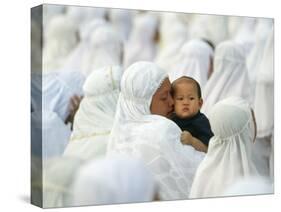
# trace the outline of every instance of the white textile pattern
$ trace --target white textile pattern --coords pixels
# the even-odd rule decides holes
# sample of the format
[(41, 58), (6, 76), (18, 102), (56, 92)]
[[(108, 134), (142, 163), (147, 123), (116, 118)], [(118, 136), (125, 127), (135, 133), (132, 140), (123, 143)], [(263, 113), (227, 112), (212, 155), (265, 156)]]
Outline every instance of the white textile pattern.
[(212, 110), (209, 117), (210, 124), (214, 135), (210, 140), (207, 155), (199, 166), (195, 176), (190, 195), (191, 198), (224, 196), (224, 192), (227, 187), (232, 186), (235, 182), (241, 178), (256, 176), (258, 176), (256, 168), (252, 160), (252, 151), (254, 143), (255, 129), (254, 121), (249, 104), (243, 99), (236, 97), (231, 97), (217, 103)]
[(205, 154), (198, 152), (190, 146), (185, 146), (180, 143), (180, 138), (181, 130), (175, 123), (164, 117), (151, 114), (150, 109), (150, 105), (154, 94), (161, 84), (167, 77), (165, 71), (159, 68), (154, 64), (150, 62), (137, 62), (130, 66), (124, 73), (121, 82), (121, 91), (117, 105), (117, 109), (113, 127), (111, 133), (108, 146), (108, 154), (115, 153), (119, 153), (128, 154), (133, 157), (143, 160), (152, 173), (159, 187), (159, 195), (161, 200), (186, 199), (188, 196), (190, 187), (197, 167)]
[(156, 189), (153, 177), (145, 165), (140, 161), (124, 155), (115, 155), (114, 157), (93, 160), (83, 166), (79, 172), (76, 175), (72, 189), (73, 196), (72, 201), (74, 205), (90, 205), (109, 204), (128, 203), (152, 201), (156, 193)]
[(74, 118), (73, 131), (71, 136), (71, 140), (66, 149), (63, 155), (72, 155), (86, 159), (91, 159), (97, 156), (105, 155), (108, 138), (113, 124), (113, 122), (120, 89), (120, 82), (123, 70), (118, 66), (109, 66), (98, 70), (94, 70), (85, 82), (83, 89), (85, 95), (81, 102), (78, 110)]
[(202, 107), (202, 112), (208, 115), (214, 104), (219, 101), (230, 96), (238, 96), (248, 100), (250, 94), (249, 81), (247, 69), (245, 61), (245, 55), (242, 47), (239, 45), (231, 41), (225, 41), (220, 44), (216, 47), (214, 59), (214, 70), (211, 76), (207, 82), (202, 92), (204, 103)]
[(177, 79), (183, 76), (188, 76), (194, 78), (200, 85), (203, 90), (208, 78), (208, 73), (210, 65), (210, 61), (213, 57), (214, 51), (207, 43), (203, 41), (198, 39), (194, 39), (189, 41), (183, 45), (177, 58), (174, 66), (169, 74), (169, 77), (172, 82)]

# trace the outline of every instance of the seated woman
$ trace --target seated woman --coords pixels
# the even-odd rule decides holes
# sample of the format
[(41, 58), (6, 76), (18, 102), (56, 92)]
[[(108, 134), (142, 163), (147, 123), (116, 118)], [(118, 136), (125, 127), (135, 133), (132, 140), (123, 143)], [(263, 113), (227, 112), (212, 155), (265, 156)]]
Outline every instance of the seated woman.
[(123, 70), (120, 66), (108, 66), (103, 68), (93, 71), (84, 83), (83, 90), (85, 95), (74, 118), (74, 125), (69, 144), (68, 144), (64, 153), (65, 156), (75, 156), (87, 160), (93, 159), (93, 158), (105, 155), (108, 138), (112, 127), (118, 98), (120, 89), (119, 86)]
[(108, 155), (115, 153), (119, 153), (128, 154), (132, 157), (141, 159), (151, 171), (159, 189), (159, 196), (160, 200), (168, 200), (185, 199), (188, 197), (194, 174), (198, 166), (205, 154), (197, 151), (192, 146), (185, 146), (180, 142), (181, 130), (175, 123), (168, 119), (173, 111), (173, 100), (170, 94), (171, 85), (166, 72), (150, 62), (136, 62), (125, 71), (121, 80), (121, 88), (115, 118), (108, 145)]
[(217, 103), (212, 110), (209, 118), (211, 127), (214, 135), (210, 140), (207, 155), (199, 166), (194, 179), (191, 190), (190, 195), (191, 198), (213, 197), (221, 196), (225, 196), (225, 190), (230, 186), (236, 183), (236, 181), (250, 177), (259, 176), (252, 158), (252, 153), (256, 132), (256, 128), (254, 115), (248, 103), (239, 97), (231, 97)]

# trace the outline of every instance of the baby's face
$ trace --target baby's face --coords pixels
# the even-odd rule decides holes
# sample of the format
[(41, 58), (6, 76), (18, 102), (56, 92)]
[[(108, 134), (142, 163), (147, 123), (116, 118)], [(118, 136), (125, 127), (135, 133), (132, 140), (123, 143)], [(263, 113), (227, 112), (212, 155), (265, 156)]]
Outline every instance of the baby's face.
[(201, 107), (203, 102), (201, 98), (198, 97), (197, 89), (195, 84), (191, 82), (183, 82), (176, 85), (176, 91), (174, 97), (174, 106), (175, 112), (179, 118), (190, 118), (197, 114), (199, 111)]

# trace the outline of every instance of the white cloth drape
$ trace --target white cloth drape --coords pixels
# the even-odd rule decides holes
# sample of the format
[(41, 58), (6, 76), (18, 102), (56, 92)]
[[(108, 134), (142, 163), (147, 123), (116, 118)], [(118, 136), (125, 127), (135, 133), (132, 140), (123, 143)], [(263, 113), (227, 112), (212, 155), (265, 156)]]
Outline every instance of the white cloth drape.
[(121, 81), (121, 91), (117, 105), (117, 109), (114, 123), (110, 137), (108, 147), (108, 154), (115, 153), (123, 153), (143, 160), (153, 174), (159, 187), (159, 195), (162, 200), (186, 199), (188, 196), (193, 177), (197, 167), (205, 154), (198, 152), (190, 146), (181, 145), (180, 138), (181, 131), (175, 123), (164, 117), (151, 114), (150, 110), (150, 106), (153, 95), (160, 86), (163, 80), (167, 78), (165, 71), (159, 68), (155, 64), (148, 62), (137, 62), (132, 65), (125, 71)]
[(189, 41), (183, 45), (178, 56), (175, 62), (176, 63), (172, 68), (169, 74), (169, 78), (171, 82), (172, 82), (182, 76), (188, 76), (194, 78), (200, 85), (202, 90), (203, 89), (208, 79), (208, 73), (210, 65), (210, 61), (213, 57), (213, 50), (207, 43), (203, 41), (198, 39), (194, 39)]
[(89, 46), (89, 50), (85, 57), (81, 59), (82, 72), (83, 72), (85, 76), (89, 76), (89, 75), (93, 70), (101, 68), (106, 66), (115, 65), (119, 66), (122, 62), (123, 45), (123, 41), (121, 36), (118, 32), (114, 30), (113, 25), (107, 24), (96, 28), (91, 35), (90, 40)]
[(127, 42), (125, 46), (124, 53), (124, 58), (123, 63), (125, 68), (126, 68), (135, 62), (144, 60), (147, 61), (153, 61), (155, 57), (156, 53), (156, 45), (154, 39), (156, 32), (158, 24), (158, 20), (156, 16), (154, 14), (150, 13), (144, 13), (146, 14), (141, 14), (137, 15), (134, 19), (133, 26), (131, 33)]
[(273, 27), (267, 40), (264, 52), (260, 65), (257, 76), (256, 88), (255, 93), (254, 110), (256, 115), (257, 125), (257, 137), (256, 142), (254, 148), (254, 158), (257, 163), (259, 171), (266, 176), (270, 176), (270, 155), (272, 151), (273, 145), (271, 142), (274, 131), (274, 73), (273, 44)]
[(78, 43), (78, 33), (77, 29), (75, 25), (70, 18), (65, 15), (58, 15), (53, 17), (50, 21), (46, 27), (46, 33), (44, 38), (43, 49), (42, 60), (43, 68), (42, 72), (47, 72), (56, 70), (62, 67), (65, 61), (68, 56), (76, 46)]
[(208, 116), (208, 114), (215, 103), (221, 100), (230, 96), (238, 96), (248, 100), (250, 94), (248, 73), (245, 61), (245, 55), (242, 47), (239, 45), (231, 41), (225, 41), (220, 44), (216, 47), (214, 59), (214, 70), (205, 87), (202, 92), (203, 96), (204, 103), (202, 107), (202, 112)]
[(80, 171), (76, 174), (72, 188), (73, 197), (72, 201), (74, 205), (88, 205), (111, 204), (130, 203), (152, 201), (155, 196), (156, 188), (153, 177), (145, 165), (140, 161), (124, 155), (115, 155), (114, 157), (93, 160), (83, 166)]
[(180, 49), (184, 43), (188, 38), (188, 30), (186, 25), (180, 18), (177, 14), (169, 13), (165, 13), (161, 15), (159, 31), (160, 33), (160, 42), (158, 47), (158, 51), (155, 59), (155, 63), (160, 67), (168, 71), (171, 70), (172, 67), (175, 62), (176, 57)]
[(116, 106), (120, 89), (120, 82), (123, 70), (117, 66), (109, 66), (102, 69), (94, 70), (85, 82), (83, 89), (85, 95), (81, 102), (78, 110), (75, 116), (74, 121), (73, 130), (70, 141), (63, 155), (67, 155), (79, 157), (85, 160), (91, 159), (95, 157), (105, 155), (107, 143), (112, 126), (116, 109)]
[(208, 151), (205, 158), (199, 166), (195, 176), (190, 195), (191, 198), (224, 196), (224, 192), (226, 188), (234, 184), (239, 179), (258, 175), (254, 162), (252, 160), (252, 151), (254, 143), (255, 129), (254, 121), (249, 104), (243, 99), (236, 97), (231, 97), (217, 103), (213, 108), (210, 114), (209, 119), (214, 136), (210, 139)]

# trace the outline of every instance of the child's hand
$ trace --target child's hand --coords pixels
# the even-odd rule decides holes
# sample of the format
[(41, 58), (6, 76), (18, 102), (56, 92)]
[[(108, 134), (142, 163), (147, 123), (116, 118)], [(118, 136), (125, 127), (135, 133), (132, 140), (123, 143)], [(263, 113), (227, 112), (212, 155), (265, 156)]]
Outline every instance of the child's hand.
[(193, 138), (190, 132), (186, 131), (183, 131), (181, 135), (181, 140), (182, 144), (191, 145), (192, 145), (192, 138)]

